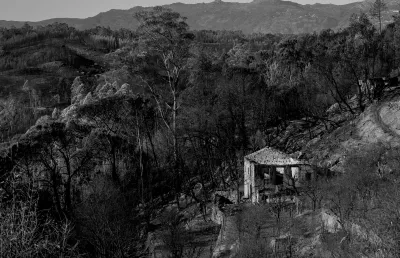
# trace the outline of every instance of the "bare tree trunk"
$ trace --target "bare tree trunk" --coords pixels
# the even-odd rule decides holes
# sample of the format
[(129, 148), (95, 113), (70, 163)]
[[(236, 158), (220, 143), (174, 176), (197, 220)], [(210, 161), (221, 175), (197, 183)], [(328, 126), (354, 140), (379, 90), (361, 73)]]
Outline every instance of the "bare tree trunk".
[(63, 211), (61, 207), (61, 203), (59, 194), (58, 193), (58, 187), (56, 175), (55, 171), (51, 171), (52, 175), (51, 174), (52, 181), (53, 195), (57, 212), (59, 217), (62, 218), (62, 215), (64, 215)]
[(332, 83), (334, 87), (338, 97), (339, 97), (340, 101), (341, 102), (347, 107), (351, 114), (354, 114), (354, 112), (350, 105), (347, 102), (345, 98), (341, 93), (338, 86), (336, 81), (334, 77), (333, 79), (333, 75), (329, 75), (327, 79)]
[(139, 125), (139, 121), (137, 111), (136, 114), (136, 124), (137, 134), (137, 138), (139, 149), (139, 166), (140, 170), (141, 186), (141, 200), (143, 204), (145, 203), (144, 196), (144, 174), (142, 152), (143, 152), (142, 147), (142, 143), (140, 133)]
[(157, 156), (155, 152), (155, 148), (154, 143), (149, 130), (148, 129), (147, 127), (146, 132), (147, 136), (149, 140), (152, 150), (152, 152), (156, 165), (157, 168), (159, 168), (158, 160)]
[(71, 194), (71, 178), (69, 177), (67, 181), (64, 185), (65, 189), (65, 206), (65, 210), (69, 212), (69, 210), (70, 212), (72, 207)]
[(119, 183), (119, 179), (117, 171), (116, 159), (116, 146), (115, 148), (114, 143), (112, 143), (111, 146), (111, 156), (112, 160), (111, 161), (112, 171), (112, 175), (113, 181)]
[(180, 208), (179, 200), (180, 190), (179, 192), (181, 181), (181, 175), (178, 162), (178, 153), (176, 124), (177, 110), (177, 97), (175, 93), (175, 89), (173, 89), (173, 97), (172, 118), (172, 124), (173, 144), (173, 156), (174, 162), (173, 167), (174, 177), (176, 177), (175, 184), (176, 200), (178, 208)]

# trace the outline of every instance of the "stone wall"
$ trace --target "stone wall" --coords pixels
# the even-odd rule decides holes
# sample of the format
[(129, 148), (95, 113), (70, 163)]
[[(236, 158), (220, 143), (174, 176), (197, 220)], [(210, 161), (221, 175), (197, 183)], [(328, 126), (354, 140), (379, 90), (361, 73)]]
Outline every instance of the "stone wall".
[(223, 212), (219, 209), (217, 205), (213, 205), (212, 208), (211, 216), (211, 220), (215, 223), (219, 225), (222, 225), (223, 223), (224, 216)]
[(237, 226), (236, 217), (228, 212), (226, 214), (219, 209), (217, 205), (214, 205), (212, 211), (212, 217), (211, 215), (212, 221), (222, 226), (221, 227), (219, 234), (213, 253), (212, 258), (230, 257), (235, 257), (239, 249), (239, 232)]
[(215, 191), (214, 195), (219, 195), (224, 197), (231, 201), (232, 203), (237, 204), (237, 199), (238, 201), (237, 194), (237, 190), (231, 189), (229, 190), (223, 190)]

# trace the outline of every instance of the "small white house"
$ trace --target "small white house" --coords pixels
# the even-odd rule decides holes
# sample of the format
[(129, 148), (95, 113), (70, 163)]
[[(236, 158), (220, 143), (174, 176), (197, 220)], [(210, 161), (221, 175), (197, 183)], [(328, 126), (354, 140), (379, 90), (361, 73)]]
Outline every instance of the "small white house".
[(272, 148), (267, 147), (244, 157), (244, 198), (249, 199), (254, 203), (259, 201), (260, 193), (268, 192), (277, 192), (286, 189), (293, 189), (301, 186), (301, 183), (305, 180), (312, 180), (314, 176), (311, 170), (310, 164), (306, 161), (295, 159), (287, 154)]

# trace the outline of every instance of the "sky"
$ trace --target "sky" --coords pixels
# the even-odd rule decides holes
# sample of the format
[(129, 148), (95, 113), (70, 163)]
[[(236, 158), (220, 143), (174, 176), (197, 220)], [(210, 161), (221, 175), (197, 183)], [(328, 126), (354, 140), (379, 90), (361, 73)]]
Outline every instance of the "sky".
[[(51, 18), (85, 18), (97, 15), (98, 13), (107, 11), (111, 9), (128, 9), (137, 6), (152, 6), (168, 4), (179, 2), (191, 4), (196, 3), (211, 2), (214, 0), (0, 0), (0, 20), (31, 21), (38, 21)], [(302, 4), (325, 3), (344, 4), (362, 0), (290, 0)], [(250, 2), (253, 0), (223, 0), (227, 2), (241, 2), (243, 3)]]

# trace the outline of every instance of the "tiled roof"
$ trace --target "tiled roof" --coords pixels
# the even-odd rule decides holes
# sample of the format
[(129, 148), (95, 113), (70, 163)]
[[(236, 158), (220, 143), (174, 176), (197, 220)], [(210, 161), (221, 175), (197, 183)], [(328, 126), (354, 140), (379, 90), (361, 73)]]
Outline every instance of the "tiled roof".
[(264, 165), (278, 165), (276, 166), (285, 165), (302, 165), (309, 164), (305, 161), (303, 161), (292, 158), (291, 156), (285, 153), (275, 149), (268, 147), (267, 147), (248, 155), (245, 158), (256, 163)]

